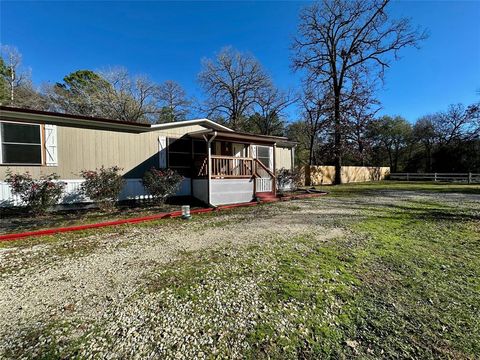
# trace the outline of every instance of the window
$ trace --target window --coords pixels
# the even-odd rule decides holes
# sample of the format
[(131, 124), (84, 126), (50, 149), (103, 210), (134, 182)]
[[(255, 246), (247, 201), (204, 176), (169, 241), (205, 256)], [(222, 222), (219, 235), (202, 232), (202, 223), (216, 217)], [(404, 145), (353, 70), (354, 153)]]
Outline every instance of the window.
[(1, 158), (1, 163), (6, 164), (42, 164), (41, 125), (31, 124), (25, 124), (2, 122), (0, 128)]
[(257, 146), (257, 159), (261, 162), (268, 168), (270, 168), (270, 148), (267, 146)]

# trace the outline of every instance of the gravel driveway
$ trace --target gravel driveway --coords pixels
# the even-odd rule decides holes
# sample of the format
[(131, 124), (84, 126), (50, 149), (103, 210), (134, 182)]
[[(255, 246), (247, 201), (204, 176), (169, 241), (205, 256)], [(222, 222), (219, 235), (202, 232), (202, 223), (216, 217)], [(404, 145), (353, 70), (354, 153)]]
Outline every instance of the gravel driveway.
[[(257, 284), (261, 281), (269, 281), (268, 267), (260, 278), (242, 277), (232, 281), (222, 276), (222, 269), (212, 266), (204, 270), (205, 286), (196, 289), (188, 301), (179, 302), (174, 288), (160, 286), (154, 291), (148, 290), (155, 278), (161, 283), (163, 276), (172, 276), (172, 265), (179, 261), (188, 262), (189, 254), (207, 251), (221, 251), (232, 258), (231, 271), (245, 271), (241, 250), (250, 247), (264, 247), (302, 235), (313, 236), (319, 242), (333, 240), (348, 233), (348, 222), (366, 215), (370, 206), (390, 206), (412, 196), (412, 193), (386, 192), (380, 196), (343, 199), (329, 197), (272, 204), (209, 215), (196, 216), (191, 222), (175, 219), (142, 225), (117, 227), (93, 235), (63, 234), (34, 245), (19, 246), (14, 244), (0, 249), (0, 358), (19, 357), (31, 358), (55, 351), (79, 358), (202, 358), (228, 350), (229, 357), (240, 357), (245, 350), (244, 338), (259, 316), (270, 316), (268, 306), (261, 301)], [(419, 194), (430, 200), (439, 195)], [(459, 200), (458, 196), (452, 195), (451, 204)], [(443, 202), (449, 196), (441, 195)], [(165, 275), (164, 268), (168, 268), (170, 272)]]

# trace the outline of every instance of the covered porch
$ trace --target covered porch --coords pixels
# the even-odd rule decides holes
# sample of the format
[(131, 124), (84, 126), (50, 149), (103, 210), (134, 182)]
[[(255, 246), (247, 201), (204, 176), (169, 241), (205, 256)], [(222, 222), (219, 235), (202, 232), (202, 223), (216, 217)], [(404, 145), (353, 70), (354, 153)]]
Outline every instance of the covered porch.
[(276, 196), (275, 157), (276, 138), (267, 136), (261, 136), (234, 132), (206, 130), (188, 134), (195, 140), (203, 140), (206, 146), (206, 154), (193, 154), (192, 191), (193, 195), (206, 203), (216, 206), (218, 205), (248, 202), (259, 196)]

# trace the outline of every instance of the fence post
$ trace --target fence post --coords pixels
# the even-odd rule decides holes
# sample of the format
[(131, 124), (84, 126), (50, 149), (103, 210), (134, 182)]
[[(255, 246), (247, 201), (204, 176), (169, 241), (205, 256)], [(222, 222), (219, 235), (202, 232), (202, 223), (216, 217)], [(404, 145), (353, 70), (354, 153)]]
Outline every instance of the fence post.
[(472, 174), (470, 171), (468, 174), (468, 184), (471, 184), (472, 180)]
[(407, 171), (406, 176), (407, 181), (409, 181), (409, 174)]
[(436, 183), (437, 179), (437, 174), (435, 171), (434, 176), (434, 180)]

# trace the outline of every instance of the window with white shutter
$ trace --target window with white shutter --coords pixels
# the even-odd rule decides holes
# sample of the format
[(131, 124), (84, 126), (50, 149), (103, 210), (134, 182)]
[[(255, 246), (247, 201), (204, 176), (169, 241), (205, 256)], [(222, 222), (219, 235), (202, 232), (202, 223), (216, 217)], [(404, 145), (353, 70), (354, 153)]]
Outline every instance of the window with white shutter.
[(167, 167), (167, 140), (165, 136), (159, 136), (158, 140), (159, 146), (159, 169), (163, 169)]

